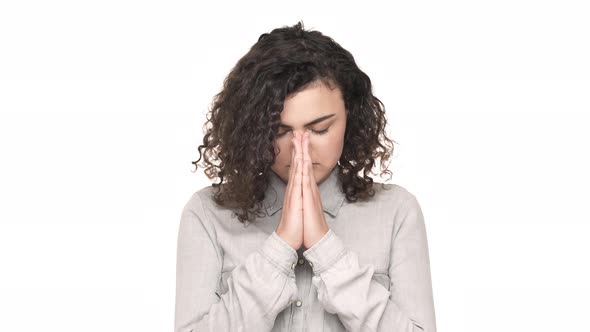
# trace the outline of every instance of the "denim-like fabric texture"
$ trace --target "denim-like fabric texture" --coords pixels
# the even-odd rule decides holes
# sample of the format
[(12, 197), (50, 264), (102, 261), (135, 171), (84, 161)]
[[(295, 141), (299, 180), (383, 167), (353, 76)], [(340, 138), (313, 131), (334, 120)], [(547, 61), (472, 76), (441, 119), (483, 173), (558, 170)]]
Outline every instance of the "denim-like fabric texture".
[(295, 250), (274, 232), (279, 223), (286, 184), (274, 173), (269, 174), (271, 183), (264, 200), (265, 216), (250, 223), (240, 224), (232, 214), (232, 210), (218, 206), (211, 197), (215, 190), (210, 186), (195, 192), (186, 203), (181, 215), (178, 236), (176, 273), (175, 332), (220, 331), (298, 331), (321, 332), (350, 331), (436, 332), (435, 315), (426, 229), (421, 208), (415, 196), (399, 185), (374, 183), (375, 196), (365, 201), (347, 202), (341, 189), (336, 166), (325, 181), (319, 185), (323, 208), (330, 231), (312, 247)]

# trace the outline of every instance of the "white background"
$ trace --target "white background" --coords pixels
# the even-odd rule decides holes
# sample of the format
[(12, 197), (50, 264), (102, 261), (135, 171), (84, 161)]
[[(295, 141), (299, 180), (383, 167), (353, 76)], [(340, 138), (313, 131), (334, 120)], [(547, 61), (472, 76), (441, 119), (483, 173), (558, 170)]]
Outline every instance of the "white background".
[(330, 36), (353, 54), (360, 68), (371, 77), (375, 95), (386, 104), (390, 137), (396, 141), (392, 165), (393, 181), (405, 187), (419, 199), (427, 225), (438, 331), (590, 331), (589, 195), (590, 35), (590, 10), (586, 1), (417, 1), (382, 4), (369, 1), (343, 2), (260, 2), (118, 1), (3, 1), (0, 6), (0, 331), (172, 331), (174, 314), (176, 239), (181, 210), (193, 192), (211, 183), (200, 169), (191, 173), (203, 135), (202, 126), (213, 95), (220, 90), (224, 77), (264, 32), (302, 20), (305, 26)]

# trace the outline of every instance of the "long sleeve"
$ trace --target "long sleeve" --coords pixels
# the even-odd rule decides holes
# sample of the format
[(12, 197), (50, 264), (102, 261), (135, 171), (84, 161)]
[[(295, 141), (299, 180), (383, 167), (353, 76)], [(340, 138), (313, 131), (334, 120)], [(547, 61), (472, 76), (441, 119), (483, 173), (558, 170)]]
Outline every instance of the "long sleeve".
[(265, 240), (260, 249), (248, 255), (244, 261), (234, 268), (227, 280), (227, 292), (220, 295), (219, 287), (223, 257), (218, 246), (215, 229), (206, 217), (201, 200), (197, 192), (183, 209), (178, 233), (176, 275), (175, 332), (236, 331), (271, 331), (278, 314), (294, 301), (297, 291), (293, 266), (298, 257), (296, 251), (285, 242), (274, 232)]
[(331, 230), (317, 243), (303, 253), (312, 266), (313, 272), (312, 282), (318, 290), (318, 300), (327, 312), (337, 315), (348, 331), (429, 332), (436, 332), (435, 317), (426, 231), (422, 211), (414, 195), (405, 201), (400, 222), (394, 228), (390, 254), (390, 266), (389, 271), (391, 292), (373, 279), (374, 269), (373, 265), (360, 265), (357, 254), (344, 245), (343, 241)]

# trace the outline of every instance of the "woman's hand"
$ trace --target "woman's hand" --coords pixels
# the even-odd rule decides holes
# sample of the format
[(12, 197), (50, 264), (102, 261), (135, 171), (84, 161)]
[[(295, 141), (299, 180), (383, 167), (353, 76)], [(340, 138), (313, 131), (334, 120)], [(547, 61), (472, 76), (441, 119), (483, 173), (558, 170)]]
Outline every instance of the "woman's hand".
[(328, 232), (329, 228), (325, 219), (320, 192), (315, 177), (313, 167), (313, 163), (310, 156), (309, 149), (309, 131), (303, 135), (302, 142), (303, 163), (302, 176), (303, 206), (303, 244), (306, 248), (310, 248), (315, 244)]
[(319, 189), (315, 178), (312, 161), (310, 157), (309, 148), (309, 131), (302, 136), (295, 132), (291, 141), (293, 145), (291, 156), (291, 164), (289, 177), (284, 198), (281, 218), (276, 233), (296, 250), (300, 248), (302, 244), (307, 248), (311, 248), (315, 244), (328, 232), (329, 228), (325, 219)]
[(289, 177), (284, 197), (280, 221), (276, 231), (277, 235), (280, 237), (296, 250), (300, 248), (303, 243), (303, 205), (302, 182), (302, 167), (303, 159), (300, 136), (295, 132), (294, 136), (291, 140), (293, 146), (291, 150), (291, 159)]

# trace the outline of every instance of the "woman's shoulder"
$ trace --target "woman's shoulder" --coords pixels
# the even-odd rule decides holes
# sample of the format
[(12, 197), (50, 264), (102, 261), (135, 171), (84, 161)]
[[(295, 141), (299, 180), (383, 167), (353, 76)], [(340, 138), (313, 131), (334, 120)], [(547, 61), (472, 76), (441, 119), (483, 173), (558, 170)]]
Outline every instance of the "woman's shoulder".
[(215, 204), (215, 201), (213, 200), (213, 196), (217, 189), (212, 186), (213, 185), (209, 185), (199, 189), (195, 191), (189, 196), (188, 200), (185, 205), (185, 208), (190, 208), (196, 210), (207, 210), (211, 208), (211, 205)]
[(197, 190), (190, 196), (185, 206), (185, 210), (189, 209), (194, 213), (200, 215), (202, 218), (207, 220), (214, 225), (220, 222), (232, 219), (236, 210), (231, 207), (219, 205), (214, 199), (214, 195), (218, 193), (219, 188), (212, 185), (208, 185)]
[(405, 187), (401, 185), (393, 183), (389, 183), (373, 182), (373, 188), (375, 192), (375, 197), (379, 200), (385, 201), (391, 203), (397, 203), (401, 204), (412, 200), (416, 200), (416, 196), (409, 190)]
[[(374, 183), (375, 197), (378, 197), (380, 207), (382, 207), (381, 212), (391, 216), (393, 216), (394, 227), (399, 227), (405, 219), (407, 224), (409, 224), (407, 220), (411, 219), (416, 222), (420, 222), (422, 217), (422, 209), (415, 194), (402, 185), (389, 183), (388, 184)], [(414, 216), (420, 218), (406, 218), (409, 216)]]

